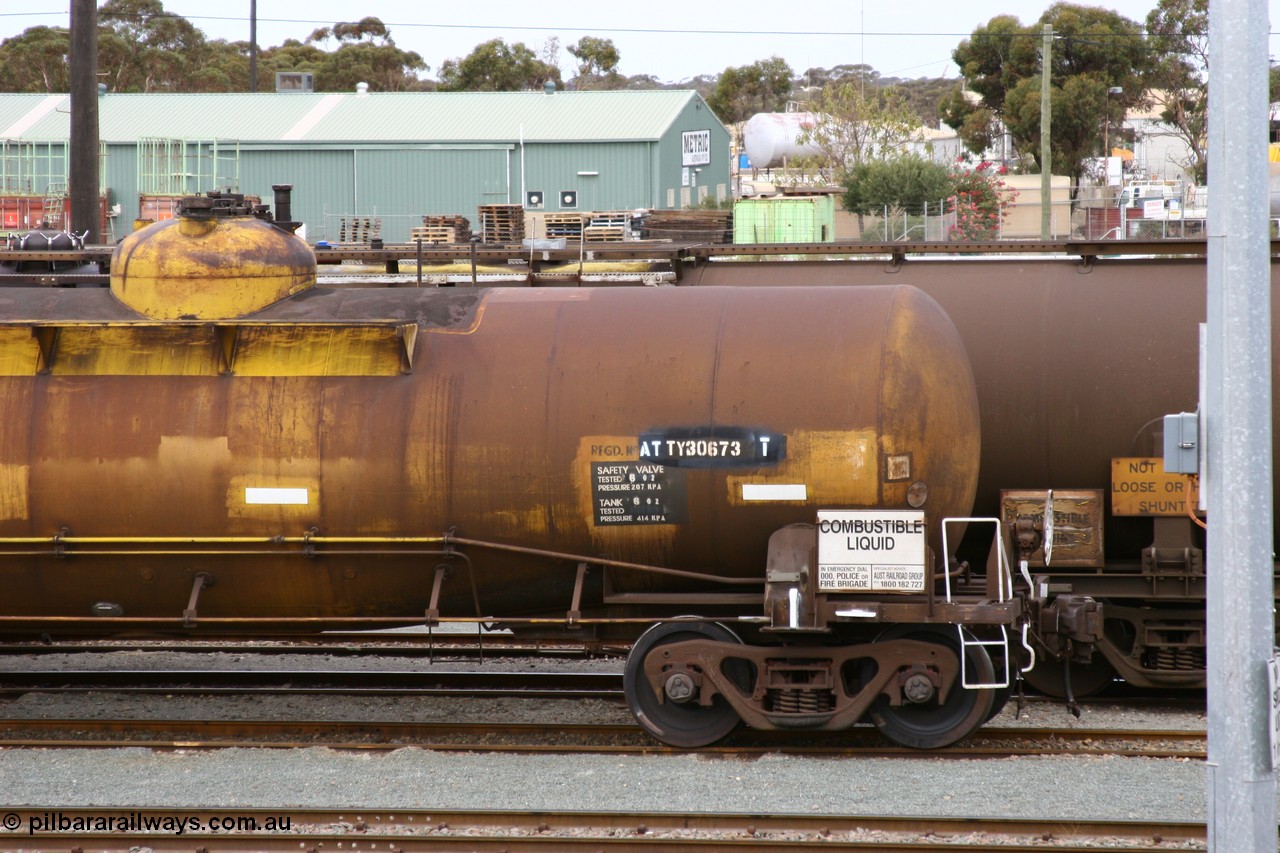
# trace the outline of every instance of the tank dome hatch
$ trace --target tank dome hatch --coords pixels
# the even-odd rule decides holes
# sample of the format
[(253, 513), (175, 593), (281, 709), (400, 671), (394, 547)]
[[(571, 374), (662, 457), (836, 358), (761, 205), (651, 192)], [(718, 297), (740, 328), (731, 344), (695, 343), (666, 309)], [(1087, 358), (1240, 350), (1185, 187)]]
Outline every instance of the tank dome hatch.
[(118, 245), (112, 257), (110, 287), (116, 298), (141, 314), (154, 319), (229, 319), (246, 316), (314, 285), (316, 272), (315, 255), (307, 244), (289, 230), (270, 223), (267, 208), (239, 194), (213, 193), (181, 199), (176, 219), (159, 222), (128, 235)]

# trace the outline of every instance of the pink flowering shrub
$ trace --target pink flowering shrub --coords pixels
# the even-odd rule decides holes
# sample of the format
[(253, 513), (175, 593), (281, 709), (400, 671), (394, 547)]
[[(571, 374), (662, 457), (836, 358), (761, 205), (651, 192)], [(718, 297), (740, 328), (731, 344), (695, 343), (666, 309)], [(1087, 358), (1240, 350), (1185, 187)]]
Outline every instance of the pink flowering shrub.
[(951, 240), (976, 241), (994, 240), (999, 238), (1002, 224), (1018, 194), (1016, 190), (1007, 186), (1000, 177), (1008, 172), (1003, 165), (997, 166), (987, 161), (983, 161), (971, 167), (962, 159), (956, 162), (949, 175), (954, 193), (950, 200), (954, 205), (956, 223), (951, 229)]

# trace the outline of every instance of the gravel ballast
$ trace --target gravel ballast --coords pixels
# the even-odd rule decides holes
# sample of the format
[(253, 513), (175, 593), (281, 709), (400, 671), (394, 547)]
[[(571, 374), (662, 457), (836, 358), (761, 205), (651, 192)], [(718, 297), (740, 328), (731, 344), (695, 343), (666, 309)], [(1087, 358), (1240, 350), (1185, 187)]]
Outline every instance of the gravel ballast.
[[(698, 754), (665, 756), (469, 754), (410, 747), (384, 752), (335, 751), (327, 748), (156, 751), (126, 747), (107, 749), (0, 749), (0, 786), (9, 805), (80, 807), (287, 807), (593, 810), (932, 816), (1000, 816), (1029, 818), (1205, 820), (1206, 772), (1200, 761), (1096, 756), (962, 760), (919, 757), (894, 759), (769, 756), (749, 761)], [(126, 717), (172, 719), (432, 720), (526, 722), (632, 722), (623, 706), (598, 700), (464, 699), (441, 697), (243, 696), (213, 697), (107, 694), (29, 694), (0, 704), (0, 718)], [(4, 669), (281, 668), (425, 668), (426, 661), (364, 657), (246, 660), (243, 655), (200, 654), (157, 657), (149, 653), (121, 652), (53, 660), (49, 656), (7, 657), (0, 664)], [(1205, 729), (1204, 712), (1089, 705), (1077, 721), (1059, 704), (1034, 703), (1015, 720), (1012, 703), (990, 726)], [(554, 663), (568, 670), (619, 671), (618, 659), (573, 659)], [(488, 660), (495, 669), (545, 668), (546, 662)], [(475, 669), (474, 661), (436, 660), (436, 668)]]

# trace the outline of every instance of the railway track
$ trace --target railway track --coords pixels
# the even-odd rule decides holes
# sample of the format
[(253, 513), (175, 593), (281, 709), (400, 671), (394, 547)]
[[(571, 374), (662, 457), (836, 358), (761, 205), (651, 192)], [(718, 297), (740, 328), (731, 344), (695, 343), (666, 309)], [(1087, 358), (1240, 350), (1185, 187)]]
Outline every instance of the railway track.
[[(137, 746), (155, 749), (290, 748), (322, 747), (347, 750), (389, 751), (415, 745), (438, 751), (577, 754), (682, 754), (687, 751), (655, 743), (633, 724), (470, 723), (406, 721), (320, 721), (133, 719), (41, 719), (0, 720), (0, 748), (97, 748)], [(1205, 731), (1069, 729), (1014, 727), (982, 729), (958, 745), (926, 753), (931, 758), (980, 758), (1049, 755), (1094, 755), (1201, 760), (1205, 755)], [(699, 754), (742, 757), (778, 754), (823, 757), (922, 757), (920, 751), (889, 745), (872, 727), (862, 726), (841, 732), (805, 734), (740, 730), (722, 745), (700, 749)]]
[[(1086, 850), (1204, 850), (1207, 829), (1203, 823), (1040, 819), (666, 813), (311, 809), (129, 809), (20, 807), (5, 810), (4, 825), (21, 844), (47, 851), (75, 850), (126, 851), (142, 846), (156, 853), (201, 849), (209, 851), (257, 851), (384, 850), (404, 853), (464, 849), (479, 851), (601, 849), (661, 851), (700, 848), (731, 851), (794, 849), (820, 843), (823, 849), (915, 851), (946, 849), (996, 849), (1015, 852), (1052, 850), (1064, 853)], [(133, 828), (164, 825), (185, 827), (181, 835)], [(120, 828), (95, 832), (94, 826)]]
[(0, 643), (0, 658), (23, 656), (46, 656), (60, 654), (97, 654), (131, 652), (164, 653), (204, 653), (278, 655), (288, 654), (345, 657), (349, 656), (444, 657), (483, 658), (487, 656), (564, 658), (601, 656), (625, 657), (629, 644), (588, 639), (582, 641), (531, 639), (505, 634), (444, 633), (405, 633), (374, 635), (367, 632), (331, 632), (312, 638), (279, 638), (248, 641), (207, 639), (162, 640), (79, 640), (73, 641)]
[[(71, 693), (103, 689), (129, 693), (159, 693), (179, 695), (255, 692), (283, 695), (293, 694), (463, 696), (534, 696), (542, 698), (593, 698), (624, 702), (621, 672), (505, 671), (487, 669), (465, 672), (413, 669), (383, 670), (255, 669), (251, 670), (106, 668), (28, 670), (16, 667), (0, 670), (0, 697), (11, 698), (28, 692)], [(285, 655), (421, 659), (434, 663), (434, 657), (487, 660), (498, 658), (556, 660), (595, 657), (601, 650), (574, 644), (540, 644), (508, 639), (494, 646), (478, 647), (473, 638), (460, 640), (457, 634), (442, 648), (431, 649), (419, 641), (367, 642), (367, 635), (354, 635), (360, 638), (338, 644), (285, 641), (281, 643), (168, 642), (130, 643), (104, 642), (72, 646), (0, 646), (0, 660), (26, 655), (38, 657), (56, 653), (94, 655), (123, 653), (256, 655), (267, 659)], [(1121, 702), (1127, 705), (1195, 709), (1205, 706), (1202, 691), (1140, 691), (1119, 683), (1098, 695), (1077, 699), (1077, 705)], [(1029, 691), (1020, 700), (1029, 704), (1063, 701)], [(603, 656), (626, 655), (622, 647), (610, 647)]]
[(106, 690), (139, 694), (190, 695), (251, 693), (301, 695), (311, 694), (395, 696), (511, 696), (568, 699), (592, 698), (623, 701), (622, 673), (465, 671), (347, 670), (104, 670), (88, 669), (45, 672), (0, 671), (0, 696), (11, 697), (34, 691), (45, 693), (79, 693)]

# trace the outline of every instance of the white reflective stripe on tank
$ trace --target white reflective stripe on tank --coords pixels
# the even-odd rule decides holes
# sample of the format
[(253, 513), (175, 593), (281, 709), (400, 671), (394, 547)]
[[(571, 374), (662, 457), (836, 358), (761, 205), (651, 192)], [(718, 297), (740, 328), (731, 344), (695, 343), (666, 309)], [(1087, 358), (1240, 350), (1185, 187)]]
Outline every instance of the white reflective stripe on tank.
[(807, 489), (806, 484), (773, 484), (769, 483), (759, 484), (746, 483), (742, 485), (742, 500), (747, 501), (807, 501)]
[(245, 487), (245, 503), (261, 505), (305, 505), (309, 503), (309, 493), (307, 488), (303, 487), (282, 488), (278, 487)]

